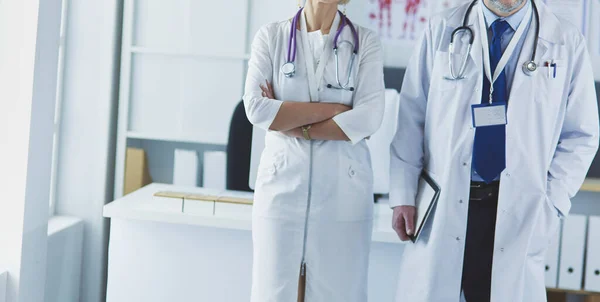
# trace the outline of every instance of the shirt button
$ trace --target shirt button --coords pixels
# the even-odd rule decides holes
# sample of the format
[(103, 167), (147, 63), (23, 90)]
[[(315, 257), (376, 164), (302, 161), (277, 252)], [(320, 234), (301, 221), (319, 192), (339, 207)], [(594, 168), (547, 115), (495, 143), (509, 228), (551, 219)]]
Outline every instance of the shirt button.
[(463, 166), (465, 166), (465, 168), (468, 164), (469, 163), (463, 162)]
[(350, 177), (356, 176), (354, 175), (356, 174), (354, 169), (351, 167), (350, 168), (348, 173)]
[(461, 240), (460, 237), (456, 237), (456, 241), (460, 241)]
[(461, 203), (462, 205), (463, 201), (462, 198), (461, 200), (460, 198), (459, 203)]
[(503, 252), (504, 252), (504, 248), (500, 248), (500, 251)]

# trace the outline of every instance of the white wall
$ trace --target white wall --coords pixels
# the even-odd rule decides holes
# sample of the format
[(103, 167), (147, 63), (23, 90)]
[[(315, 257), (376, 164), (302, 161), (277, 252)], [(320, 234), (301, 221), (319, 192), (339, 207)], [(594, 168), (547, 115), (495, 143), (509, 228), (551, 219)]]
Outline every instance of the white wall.
[(83, 236), (83, 221), (79, 218), (60, 216), (55, 216), (48, 222), (47, 263), (44, 302), (80, 302), (80, 290)]
[(0, 190), (2, 194), (0, 205), (0, 267), (5, 267), (9, 273), (7, 292), (7, 302), (43, 301), (46, 257), (46, 238), (49, 198), (53, 121), (56, 86), (61, 4), (61, 0), (0, 1), (0, 115), (0, 149), (2, 153), (0, 160)]
[(116, 92), (118, 88), (118, 49), (120, 41), (121, 7), (121, 0), (87, 1), (72, 0), (69, 5), (65, 65), (61, 133), (57, 188), (57, 214), (79, 217), (84, 220), (84, 229), (83, 270), (81, 286), (81, 301), (90, 302), (104, 301), (106, 277), (105, 269), (108, 231), (108, 225), (102, 215), (102, 206), (111, 199), (114, 170), (114, 146), (116, 111)]

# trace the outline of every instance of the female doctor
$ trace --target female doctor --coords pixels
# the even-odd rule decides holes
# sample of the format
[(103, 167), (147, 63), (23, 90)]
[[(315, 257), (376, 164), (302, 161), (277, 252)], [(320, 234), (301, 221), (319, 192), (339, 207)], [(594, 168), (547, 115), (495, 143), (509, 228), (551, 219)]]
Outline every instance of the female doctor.
[(373, 179), (369, 150), (365, 140), (379, 128), (384, 110), (384, 93), (382, 48), (375, 33), (355, 25), (337, 9), (339, 4), (345, 4), (350, 0), (309, 0), (292, 19), (265, 25), (258, 32), (253, 42), (245, 88), (244, 102), (248, 119), (256, 126), (268, 130), (257, 176), (253, 214), (253, 238), (254, 248), (252, 302), (304, 301), (359, 302), (367, 301), (367, 271), (372, 229)]

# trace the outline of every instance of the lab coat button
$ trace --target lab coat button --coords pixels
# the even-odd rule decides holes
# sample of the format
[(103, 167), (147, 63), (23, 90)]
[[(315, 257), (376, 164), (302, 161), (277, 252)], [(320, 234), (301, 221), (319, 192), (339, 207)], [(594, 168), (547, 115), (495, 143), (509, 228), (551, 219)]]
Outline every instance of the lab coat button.
[(351, 166), (348, 173), (350, 177), (351, 177), (355, 176), (355, 172), (353, 168)]
[(469, 165), (465, 162), (463, 162), (463, 166), (467, 167), (465, 166)]
[(459, 203), (461, 203), (462, 205), (463, 201), (462, 198), (461, 200), (460, 198)]
[(456, 241), (460, 241), (461, 240), (460, 237), (456, 237)]
[(503, 252), (504, 252), (504, 248), (500, 248), (500, 251)]

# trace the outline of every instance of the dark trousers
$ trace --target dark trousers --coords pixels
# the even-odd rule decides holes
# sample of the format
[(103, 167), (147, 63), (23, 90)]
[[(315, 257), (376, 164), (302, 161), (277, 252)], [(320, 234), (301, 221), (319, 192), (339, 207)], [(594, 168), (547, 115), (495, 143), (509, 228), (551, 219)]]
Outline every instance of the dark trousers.
[(467, 232), (466, 237), (463, 269), (462, 278), (462, 288), (467, 302), (490, 302), (491, 279), (496, 219), (498, 200), (499, 182), (489, 184), (472, 182), (471, 187), (468, 214)]

